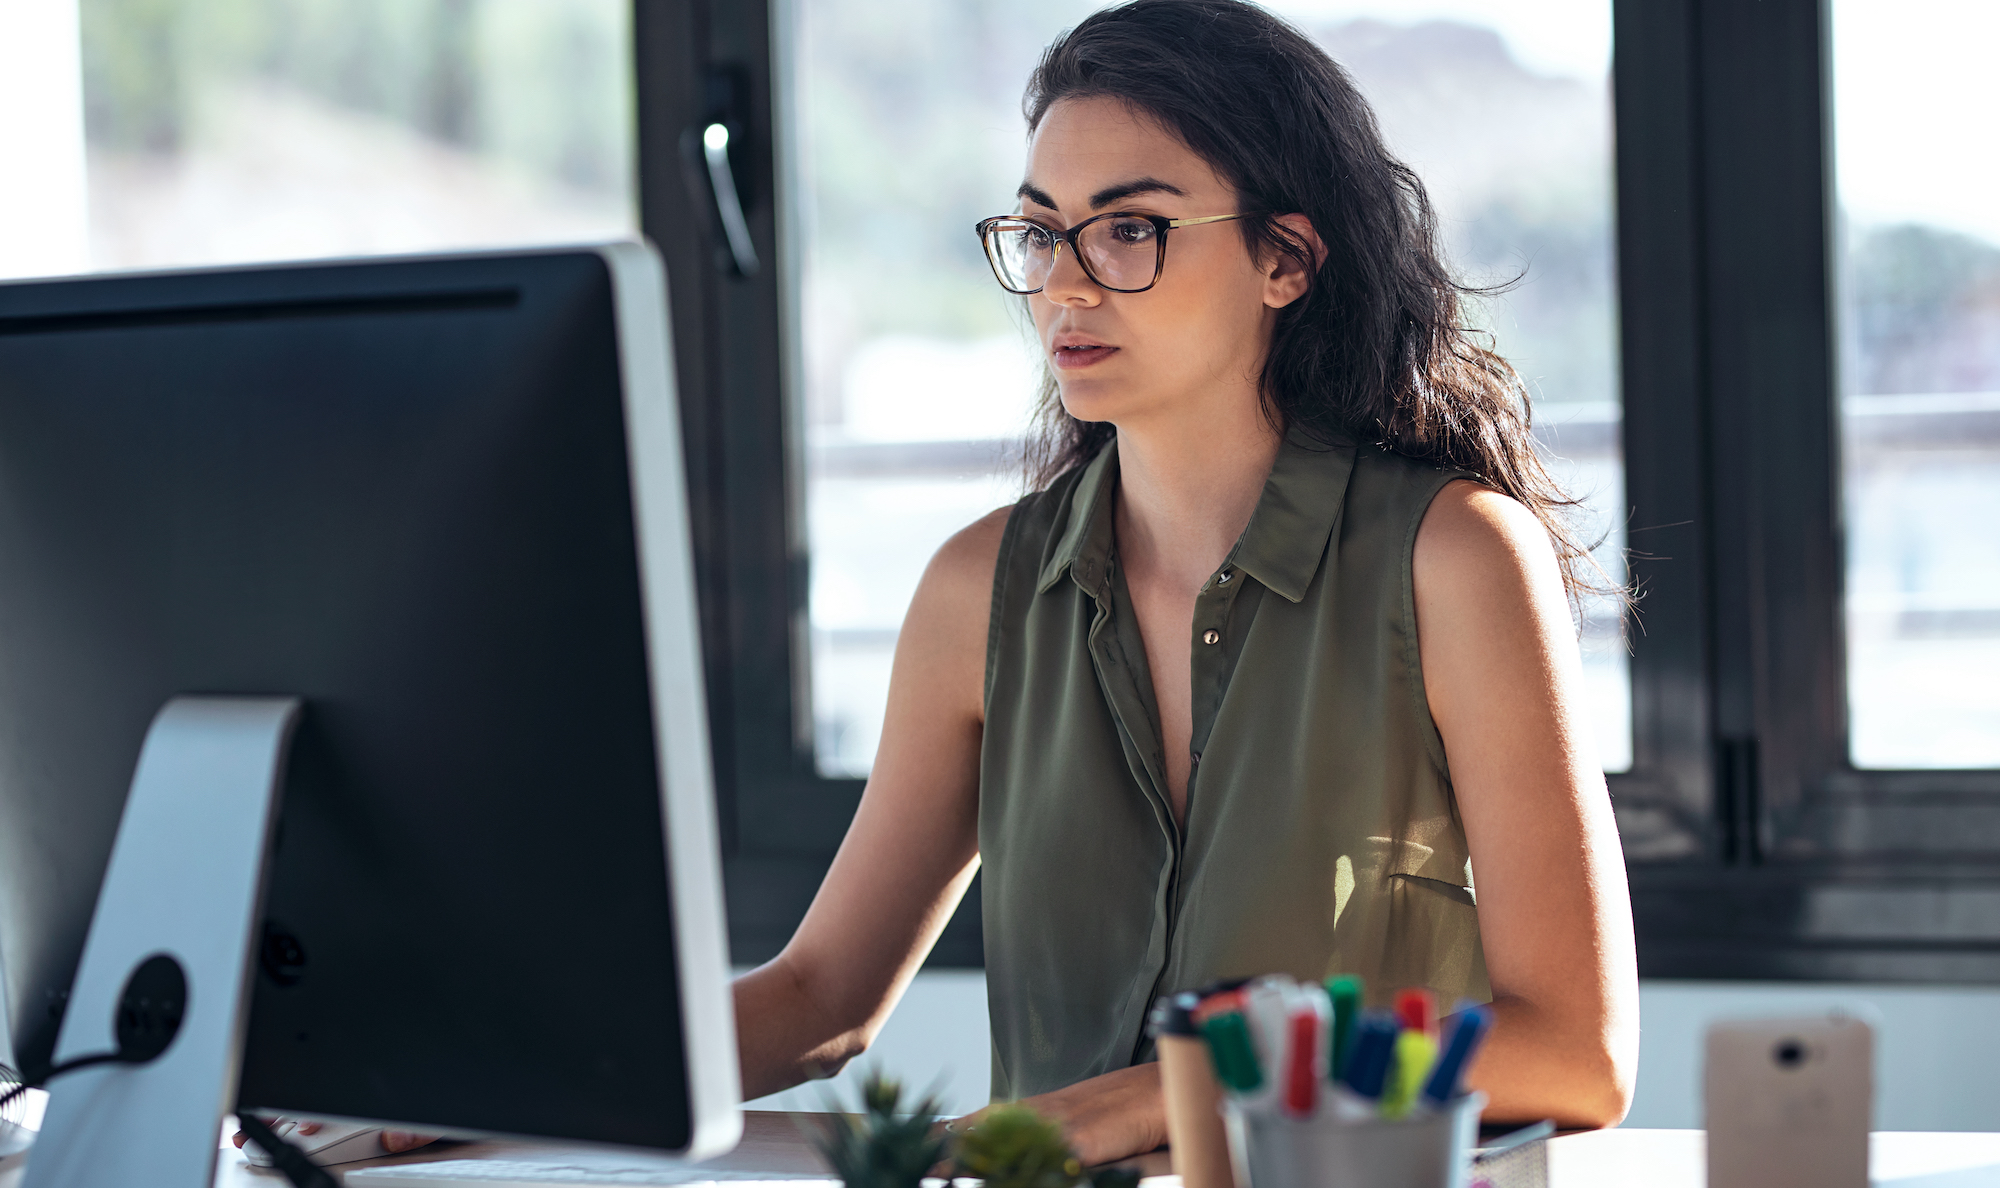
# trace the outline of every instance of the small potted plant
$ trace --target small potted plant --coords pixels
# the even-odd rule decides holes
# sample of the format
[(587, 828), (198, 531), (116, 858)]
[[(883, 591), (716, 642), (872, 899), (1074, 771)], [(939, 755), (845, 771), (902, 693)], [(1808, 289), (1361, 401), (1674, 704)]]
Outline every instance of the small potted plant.
[(939, 1124), (939, 1101), (930, 1095), (905, 1110), (901, 1107), (902, 1086), (875, 1070), (862, 1084), (862, 1113), (827, 1115), (817, 1142), (822, 1155), (847, 1188), (916, 1188), (948, 1159), (957, 1175), (982, 1179), (988, 1188), (1136, 1188), (1140, 1175), (1127, 1168), (1107, 1167), (1087, 1174), (1057, 1125), (1025, 1105), (1003, 1105), (984, 1111), (954, 1133)]
[(877, 1070), (869, 1074), (862, 1084), (862, 1112), (857, 1115), (834, 1113), (826, 1115), (816, 1144), (827, 1163), (848, 1188), (919, 1188), (924, 1177), (948, 1157), (951, 1137), (936, 1121), (940, 1106), (934, 1095), (918, 1101), (907, 1112), (901, 1108), (902, 1087), (899, 1081), (887, 1079)]

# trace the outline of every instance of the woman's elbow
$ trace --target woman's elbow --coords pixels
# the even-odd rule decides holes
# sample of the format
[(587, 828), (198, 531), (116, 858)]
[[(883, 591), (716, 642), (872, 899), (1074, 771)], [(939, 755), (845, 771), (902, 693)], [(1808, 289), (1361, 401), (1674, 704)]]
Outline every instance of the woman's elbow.
[(1563, 1108), (1557, 1120), (1566, 1128), (1600, 1129), (1619, 1125), (1629, 1113), (1635, 1088), (1636, 1054), (1628, 1056), (1609, 1044), (1593, 1045), (1593, 1050), (1573, 1061)]

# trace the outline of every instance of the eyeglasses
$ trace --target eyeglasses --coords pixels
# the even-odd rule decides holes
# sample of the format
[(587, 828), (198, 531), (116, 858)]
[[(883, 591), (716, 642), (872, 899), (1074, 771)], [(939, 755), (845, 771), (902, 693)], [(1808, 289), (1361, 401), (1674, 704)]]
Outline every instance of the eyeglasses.
[(1102, 288), (1119, 293), (1145, 292), (1156, 284), (1164, 265), (1167, 236), (1172, 229), (1247, 218), (1249, 212), (1188, 219), (1176, 219), (1126, 212), (1111, 212), (1093, 217), (1066, 230), (1055, 230), (1016, 214), (982, 219), (975, 227), (998, 282), (1011, 293), (1028, 295), (1043, 291), (1063, 243), (1068, 243), (1087, 277)]

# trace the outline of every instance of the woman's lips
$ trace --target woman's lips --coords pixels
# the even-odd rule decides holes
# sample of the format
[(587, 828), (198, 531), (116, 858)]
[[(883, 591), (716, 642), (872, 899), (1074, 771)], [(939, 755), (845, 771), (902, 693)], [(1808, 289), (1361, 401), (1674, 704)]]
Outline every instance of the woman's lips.
[(1059, 347), (1052, 351), (1055, 366), (1062, 370), (1073, 370), (1089, 367), (1112, 355), (1119, 348), (1100, 345), (1090, 345), (1073, 347)]

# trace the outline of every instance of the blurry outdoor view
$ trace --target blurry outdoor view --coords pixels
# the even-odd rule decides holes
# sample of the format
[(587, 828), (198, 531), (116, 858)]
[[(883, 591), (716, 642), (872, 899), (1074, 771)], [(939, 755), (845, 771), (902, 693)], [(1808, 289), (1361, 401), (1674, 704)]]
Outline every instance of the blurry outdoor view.
[(88, 144), (89, 268), (164, 266), (567, 241), (630, 233), (633, 228), (630, 49), (625, 0), (81, 0), (84, 107)]
[(1843, 383), (1850, 753), (1855, 766), (1874, 768), (2000, 767), (2000, 507), (2000, 200), (2000, 161), (1989, 141), (2000, 110), (2000, 76), (1991, 69), (1990, 49), (2000, 38), (2000, 8), (1985, 0), (1833, 0), (1835, 133), (1842, 255), (1840, 317)]
[[(978, 217), (1011, 211), (1025, 156), (1020, 92), (1043, 46), (1098, 6), (1085, 0), (971, 0), (887, 7), (864, 0), (794, 0), (792, 41), (804, 390), (813, 711), (818, 764), (826, 775), (866, 775), (877, 747), (896, 632), (926, 561), (949, 534), (1022, 492), (1009, 452), (1025, 428), (1040, 368), (1020, 305), (995, 286), (971, 228)], [(1352, 73), (1375, 105), (1391, 144), (1429, 183), (1459, 270), (1474, 283), (1520, 282), (1480, 312), (1535, 393), (1535, 423), (1573, 491), (1588, 497), (1602, 564), (1616, 581), (1624, 578), (1611, 128), (1609, 0), (1283, 0), (1270, 6), (1316, 37)], [(1585, 616), (1584, 647), (1599, 751), (1607, 771), (1630, 767), (1631, 733), (1626, 653), (1615, 608), (1598, 604)]]

